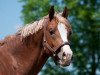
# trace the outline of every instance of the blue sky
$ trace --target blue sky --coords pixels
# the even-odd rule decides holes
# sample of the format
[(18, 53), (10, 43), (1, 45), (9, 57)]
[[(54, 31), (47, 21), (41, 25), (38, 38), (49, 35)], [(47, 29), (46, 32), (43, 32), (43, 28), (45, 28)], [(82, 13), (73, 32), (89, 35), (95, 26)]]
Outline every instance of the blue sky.
[(16, 29), (22, 25), (21, 17), (20, 19), (21, 16), (22, 4), (23, 3), (18, 2), (18, 0), (0, 0), (0, 39), (3, 39), (5, 36), (13, 34), (18, 30)]

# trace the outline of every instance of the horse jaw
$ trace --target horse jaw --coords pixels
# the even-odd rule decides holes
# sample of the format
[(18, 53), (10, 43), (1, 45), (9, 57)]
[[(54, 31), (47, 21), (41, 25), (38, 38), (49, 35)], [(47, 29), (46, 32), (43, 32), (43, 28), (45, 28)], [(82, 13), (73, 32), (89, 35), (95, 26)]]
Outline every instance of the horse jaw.
[(57, 57), (60, 59), (57, 61), (58, 65), (65, 66), (69, 66), (71, 62), (73, 53), (72, 52), (69, 45), (64, 45), (61, 49), (59, 53), (58, 52)]

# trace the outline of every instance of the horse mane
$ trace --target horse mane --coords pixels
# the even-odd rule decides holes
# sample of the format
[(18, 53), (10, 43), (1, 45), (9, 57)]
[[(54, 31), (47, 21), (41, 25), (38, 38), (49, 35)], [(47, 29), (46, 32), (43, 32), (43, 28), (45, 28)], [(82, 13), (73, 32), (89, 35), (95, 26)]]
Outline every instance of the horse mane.
[(19, 34), (23, 37), (27, 37), (27, 36), (35, 34), (35, 33), (41, 29), (42, 29), (48, 18), (48, 16), (46, 16), (41, 19), (41, 20), (33, 22), (34, 23), (27, 24), (23, 27), (17, 32)]
[[(29, 35), (33, 35), (34, 34), (41, 29), (42, 29), (45, 24), (48, 20), (49, 16), (47, 15), (48, 16), (44, 16), (41, 20), (33, 22), (34, 23), (27, 24), (21, 28), (19, 30), (16, 34), (20, 34), (22, 38), (25, 38), (29, 36)], [(71, 29), (71, 25), (70, 24), (68, 21), (69, 20), (64, 19), (66, 18), (61, 17), (61, 13), (57, 13), (59, 14), (55, 13), (55, 16), (59, 22), (62, 22), (66, 24), (69, 29)], [(0, 46), (1, 46), (5, 44), (7, 40), (9, 40), (14, 39), (12, 38), (16, 35), (10, 35), (8, 36), (4, 38), (6, 39), (0, 40)], [(66, 23), (66, 21), (67, 21), (67, 22)]]
[[(48, 20), (49, 16), (48, 15), (44, 17), (41, 19), (41, 20), (33, 22), (34, 23), (27, 24), (23, 27), (16, 33), (18, 33), (23, 37), (27, 37), (27, 36), (35, 34), (36, 32), (43, 28), (43, 27)], [(71, 26), (68, 21), (69, 20), (64, 19), (66, 18), (61, 17), (61, 13), (59, 13), (55, 12), (55, 16), (58, 20), (58, 21), (66, 23), (67, 20), (67, 24), (66, 24), (69, 29), (71, 29), (71, 27), (69, 26)]]

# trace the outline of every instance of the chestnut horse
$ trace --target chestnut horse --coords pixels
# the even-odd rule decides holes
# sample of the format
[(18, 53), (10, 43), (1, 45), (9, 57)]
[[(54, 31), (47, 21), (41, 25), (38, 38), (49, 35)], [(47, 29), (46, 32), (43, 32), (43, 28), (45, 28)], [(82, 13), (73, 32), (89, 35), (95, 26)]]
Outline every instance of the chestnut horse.
[(54, 11), (54, 7), (53, 5), (50, 9), (49, 13), (50, 14), (44, 17), (40, 20), (33, 23), (27, 25), (21, 28), (16, 34), (12, 35), (11, 35), (7, 37), (3, 40), (0, 41), (0, 75), (37, 75), (45, 63), (47, 59), (51, 56), (54, 60), (57, 65), (64, 66), (68, 66), (70, 64), (72, 57), (73, 54), (70, 48), (70, 45), (69, 40), (72, 30), (69, 22), (66, 17), (67, 17), (68, 13), (67, 8), (65, 8), (63, 12), (59, 14)]

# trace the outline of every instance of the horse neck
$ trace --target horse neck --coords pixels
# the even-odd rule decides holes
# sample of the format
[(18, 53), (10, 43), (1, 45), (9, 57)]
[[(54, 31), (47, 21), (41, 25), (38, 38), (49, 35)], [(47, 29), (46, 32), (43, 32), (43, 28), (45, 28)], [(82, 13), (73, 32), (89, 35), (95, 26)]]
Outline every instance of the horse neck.
[(43, 41), (43, 30), (41, 30), (37, 32), (34, 36), (30, 36), (28, 37), (24, 40), (22, 45), (24, 45), (19, 48), (21, 49), (17, 49), (19, 50), (14, 52), (13, 53), (17, 61), (18, 65), (19, 68), (18, 68), (20, 72), (24, 73), (24, 72), (30, 75), (33, 74), (33, 75), (37, 75), (37, 74), (41, 69), (42, 67), (45, 63), (48, 57), (44, 51), (43, 48), (43, 43), (42, 45)]

